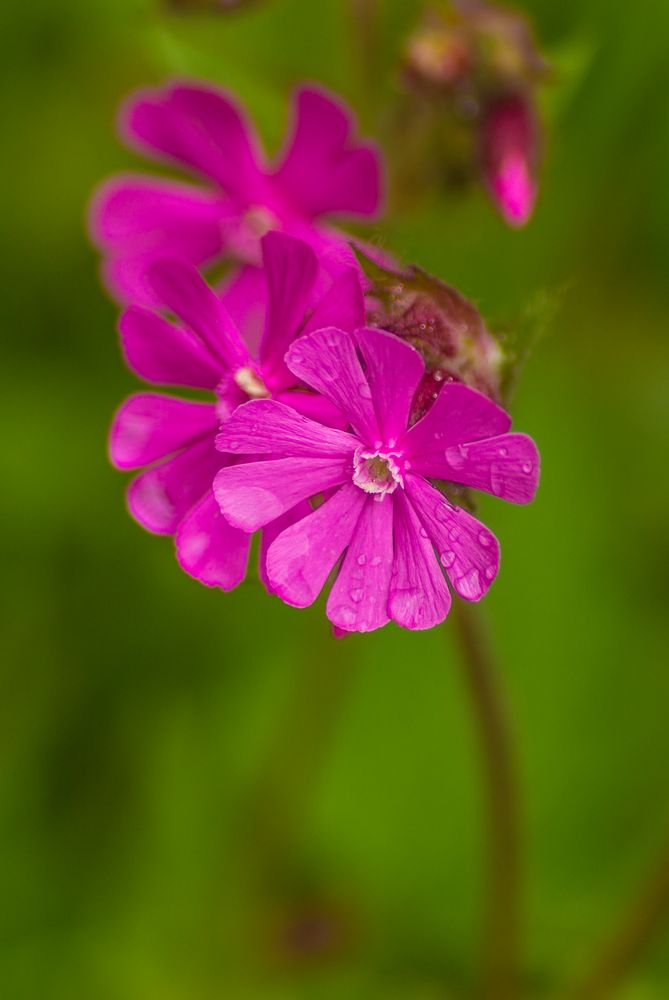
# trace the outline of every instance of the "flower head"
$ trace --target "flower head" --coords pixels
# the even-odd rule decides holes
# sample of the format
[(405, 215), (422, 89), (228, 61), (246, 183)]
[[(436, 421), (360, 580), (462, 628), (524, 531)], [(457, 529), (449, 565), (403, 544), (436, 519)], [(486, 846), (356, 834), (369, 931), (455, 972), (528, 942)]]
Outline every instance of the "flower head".
[[(128, 365), (148, 382), (210, 390), (213, 402), (197, 402), (154, 392), (136, 394), (125, 401), (114, 418), (110, 438), (111, 459), (121, 470), (148, 467), (130, 483), (127, 502), (134, 518), (151, 532), (176, 535), (177, 555), (182, 568), (203, 582), (227, 590), (237, 585), (245, 575), (250, 535), (233, 527), (222, 518), (212, 493), (212, 481), (222, 462), (214, 441), (221, 422), (246, 400), (274, 398), (326, 422), (341, 418), (330, 402), (306, 391), (295, 391), (298, 379), (284, 364), (284, 354), (295, 336), (333, 321), (351, 330), (364, 321), (364, 303), (358, 275), (353, 268), (340, 274), (312, 312), (306, 308), (319, 270), (313, 251), (299, 239), (271, 232), (262, 241), (268, 303), (264, 332), (256, 349), (245, 342), (227, 308), (192, 265), (173, 259), (156, 260), (147, 273), (156, 299), (179, 320), (177, 326), (155, 311), (136, 306), (126, 309), (119, 322), (123, 349)], [(305, 510), (298, 505), (297, 511), (283, 511), (279, 525), (269, 526), (266, 538)], [(230, 305), (237, 308), (240, 302), (231, 299)]]
[(373, 145), (355, 140), (352, 112), (336, 98), (312, 86), (301, 86), (295, 94), (292, 133), (277, 163), (267, 163), (256, 134), (244, 113), (225, 92), (197, 83), (174, 83), (132, 96), (123, 109), (121, 127), (128, 144), (158, 160), (183, 168), (204, 183), (204, 187), (140, 174), (113, 177), (103, 185), (94, 198), (91, 215), (91, 235), (105, 255), (103, 274), (108, 287), (120, 300), (153, 303), (153, 292), (145, 277), (153, 259), (174, 255), (201, 267), (230, 257), (248, 266), (260, 265), (260, 238), (270, 230), (280, 230), (303, 239), (317, 251), (331, 276), (354, 264), (347, 242), (336, 230), (322, 223), (322, 217), (331, 214), (364, 219), (374, 217), (381, 205), (381, 157)]
[(327, 614), (334, 626), (347, 631), (372, 631), (392, 619), (408, 629), (430, 628), (445, 618), (452, 602), (443, 571), (460, 597), (476, 601), (486, 593), (499, 567), (499, 546), (494, 536), (469, 513), (454, 506), (429, 480), (446, 480), (485, 491), (519, 504), (532, 500), (538, 483), (539, 455), (530, 437), (510, 432), (510, 417), (488, 397), (461, 383), (448, 383), (423, 418), (408, 427), (411, 405), (425, 369), (419, 352), (390, 333), (370, 328), (359, 329), (353, 334), (329, 327), (300, 338), (290, 347), (285, 360), (292, 374), (331, 401), (347, 417), (348, 431), (325, 426), (273, 400), (255, 400), (237, 409), (222, 427), (216, 445), (227, 454), (265, 456), (259, 460), (225, 467), (216, 475), (214, 490), (221, 511), (233, 527), (250, 533), (316, 495), (325, 494), (326, 500), (280, 533), (268, 548), (266, 571), (272, 589), (287, 603), (304, 608), (316, 599), (342, 554), (343, 559), (327, 602)]

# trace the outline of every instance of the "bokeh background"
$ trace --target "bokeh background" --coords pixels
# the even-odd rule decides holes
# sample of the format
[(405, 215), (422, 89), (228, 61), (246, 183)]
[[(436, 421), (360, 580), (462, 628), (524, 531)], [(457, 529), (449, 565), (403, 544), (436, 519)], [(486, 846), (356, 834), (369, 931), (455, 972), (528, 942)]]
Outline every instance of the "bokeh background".
[[(115, 335), (116, 310), (98, 284), (96, 258), (84, 235), (85, 206), (94, 183), (112, 170), (138, 164), (112, 134), (116, 105), (130, 88), (175, 74), (205, 75), (239, 92), (272, 149), (284, 131), (290, 86), (305, 76), (335, 88), (357, 107), (367, 133), (379, 133), (394, 101), (396, 58), (422, 7), (416, 0), (385, 0), (372, 56), (363, 59), (352, 6), (340, 0), (266, 0), (218, 17), (167, 15), (154, 0), (6, 0), (0, 5), (3, 202), (1, 423), (0, 994), (8, 1000), (440, 999), (475, 981), (484, 886), (485, 815), (478, 750), (452, 628), (408, 635), (391, 626), (372, 636), (331, 640), (320, 605), (303, 613), (284, 607), (251, 580), (230, 596), (205, 589), (178, 571), (170, 541), (145, 534), (125, 513), (123, 479), (106, 461), (106, 433), (112, 409), (136, 384), (122, 364)], [(660, 850), (669, 830), (669, 477), (669, 186), (669, 8), (665, 1), (524, 0), (558, 76), (545, 95), (547, 154), (537, 215), (522, 233), (504, 228), (481, 191), (426, 190), (397, 201), (372, 236), (464, 290), (492, 321), (512, 322), (538, 297), (555, 302), (554, 317), (525, 371), (514, 405), (516, 425), (536, 436), (545, 469), (538, 500), (525, 510), (486, 500), (482, 516), (503, 541), (503, 570), (485, 604), (517, 737), (523, 785), (527, 877), (526, 982), (530, 995), (547, 996), (582, 966)], [(669, 931), (660, 935), (619, 996), (637, 1000), (669, 997)]]

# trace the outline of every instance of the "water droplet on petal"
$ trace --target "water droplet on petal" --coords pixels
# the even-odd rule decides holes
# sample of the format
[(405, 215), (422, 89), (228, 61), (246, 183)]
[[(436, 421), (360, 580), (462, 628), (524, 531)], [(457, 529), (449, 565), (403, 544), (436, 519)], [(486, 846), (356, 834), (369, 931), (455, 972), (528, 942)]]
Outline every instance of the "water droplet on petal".
[(444, 454), (446, 460), (451, 467), (457, 470), (462, 468), (466, 461), (468, 453), (465, 445), (462, 444), (457, 446), (452, 446), (446, 449)]
[(468, 573), (461, 577), (457, 582), (457, 589), (459, 594), (466, 599), (474, 600), (481, 596), (482, 590), (479, 571), (474, 568)]
[(481, 531), (478, 536), (478, 540), (481, 546), (485, 547), (489, 547), (491, 543), (491, 537), (487, 532)]
[(434, 509), (434, 515), (437, 520), (441, 522), (446, 522), (449, 518), (449, 509), (439, 503)]
[(428, 534), (424, 527), (421, 526), (419, 530), (420, 536), (425, 539), (428, 539)]
[(508, 449), (504, 447), (500, 447), (502, 448), (499, 448), (498, 453), (501, 457), (506, 457), (508, 454)]
[(522, 470), (526, 475), (530, 475), (533, 470), (533, 463), (529, 461), (522, 463)]
[(446, 550), (441, 552), (440, 556), (443, 566), (447, 569), (451, 568), (454, 564), (456, 560), (456, 555), (454, 551)]
[(492, 492), (497, 496), (503, 496), (506, 489), (506, 485), (504, 472), (504, 468), (493, 463), (490, 470), (491, 488)]
[(360, 554), (357, 558), (357, 562), (359, 566), (363, 566), (365, 564), (366, 560), (366, 555), (364, 554)]
[(370, 565), (374, 567), (378, 566), (381, 562), (381, 557), (377, 555), (377, 556), (372, 557), (370, 561)]
[(355, 624), (357, 615), (355, 610), (349, 606), (343, 605), (333, 610), (333, 617), (337, 619), (339, 624), (346, 626), (351, 626)]
[(485, 570), (485, 575), (488, 580), (493, 580), (496, 574), (495, 566), (488, 566)]
[(364, 592), (362, 588), (358, 588), (350, 591), (349, 595), (352, 600), (357, 603), (362, 599)]
[(371, 390), (367, 382), (361, 382), (358, 387), (359, 395), (363, 398), (367, 399), (371, 399)]

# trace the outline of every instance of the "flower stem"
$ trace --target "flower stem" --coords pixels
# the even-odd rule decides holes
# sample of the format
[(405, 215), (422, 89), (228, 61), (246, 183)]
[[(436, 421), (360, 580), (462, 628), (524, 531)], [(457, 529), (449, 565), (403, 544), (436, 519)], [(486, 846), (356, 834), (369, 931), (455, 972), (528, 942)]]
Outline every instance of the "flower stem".
[(506, 703), (499, 684), (499, 674), (476, 608), (458, 600), (454, 616), (480, 749), (486, 789), (489, 828), (488, 843), (489, 886), (482, 963), (482, 996), (488, 1000), (511, 1000), (518, 995), (521, 881), (520, 808), (514, 746)]
[(603, 1000), (616, 994), (631, 970), (651, 944), (664, 922), (669, 919), (669, 839), (661, 851), (659, 859), (624, 913), (610, 936), (597, 951), (589, 968), (579, 982), (566, 995), (571, 1000)]

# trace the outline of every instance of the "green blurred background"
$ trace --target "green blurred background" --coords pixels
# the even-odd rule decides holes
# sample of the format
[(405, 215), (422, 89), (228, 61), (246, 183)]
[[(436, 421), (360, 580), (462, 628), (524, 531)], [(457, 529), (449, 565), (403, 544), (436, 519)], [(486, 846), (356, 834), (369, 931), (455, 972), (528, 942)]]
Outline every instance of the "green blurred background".
[[(205, 589), (178, 571), (169, 541), (144, 534), (124, 512), (124, 479), (107, 464), (106, 435), (111, 412), (136, 383), (121, 362), (115, 332), (116, 310), (98, 285), (96, 257), (84, 238), (84, 208), (92, 187), (105, 173), (137, 163), (116, 141), (111, 123), (119, 100), (130, 88), (177, 73), (208, 75), (241, 93), (272, 149), (283, 135), (289, 87), (303, 77), (321, 80), (353, 101), (371, 134), (394, 100), (393, 65), (422, 5), (414, 0), (386, 0), (372, 68), (361, 65), (350, 5), (340, 0), (271, 0), (220, 18), (165, 16), (152, 0), (4, 0), (0, 11), (3, 198), (2, 543), (0, 750), (0, 995), (8, 1000), (440, 999), (475, 981), (483, 892), (484, 808), (477, 746), (452, 627), (411, 635), (396, 628), (336, 643), (325, 626), (322, 606), (301, 613), (283, 606), (251, 581), (229, 596)], [(525, 976), (530, 995), (544, 996), (580, 968), (660, 849), (669, 828), (669, 530), (669, 336), (669, 5), (663, 0), (626, 4), (592, 0), (524, 0), (559, 79), (546, 95), (549, 134), (539, 210), (527, 231), (505, 229), (478, 189), (457, 197), (434, 191), (389, 215), (376, 232), (384, 244), (463, 289), (491, 319), (512, 319), (538, 296), (559, 297), (558, 313), (524, 373), (513, 411), (517, 426), (535, 435), (545, 470), (538, 500), (525, 510), (486, 500), (481, 514), (503, 542), (503, 570), (485, 604), (515, 725), (523, 780), (528, 909)], [(663, 934), (620, 995), (631, 1000), (669, 997), (669, 937)]]

